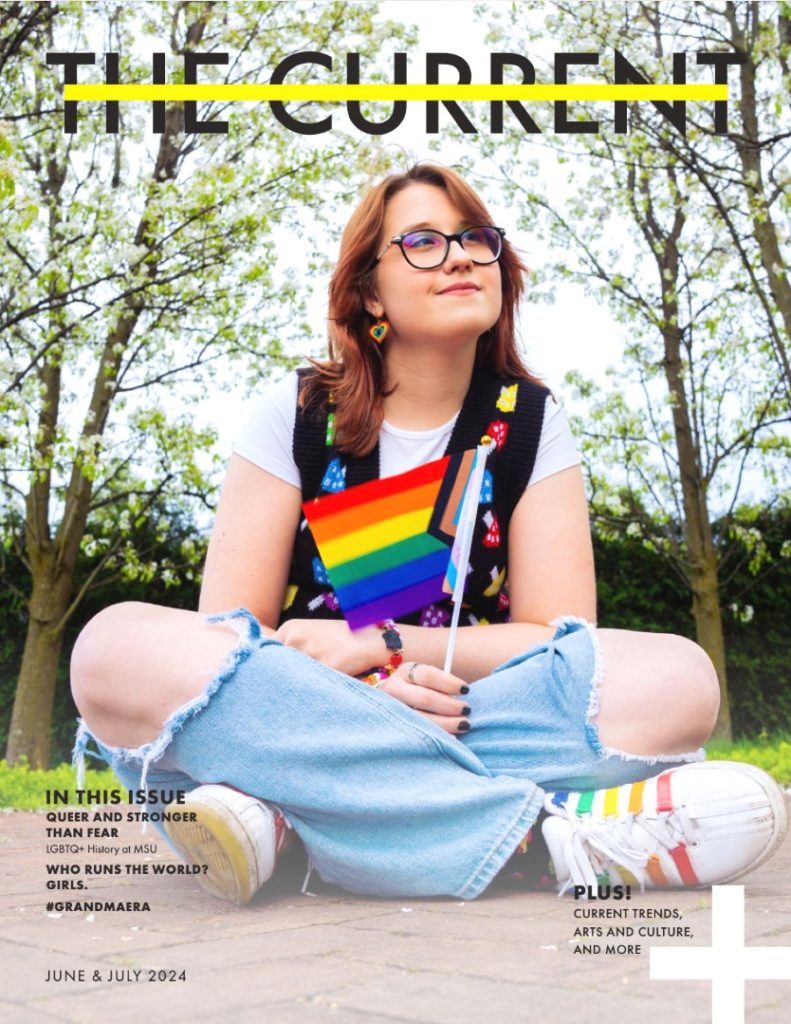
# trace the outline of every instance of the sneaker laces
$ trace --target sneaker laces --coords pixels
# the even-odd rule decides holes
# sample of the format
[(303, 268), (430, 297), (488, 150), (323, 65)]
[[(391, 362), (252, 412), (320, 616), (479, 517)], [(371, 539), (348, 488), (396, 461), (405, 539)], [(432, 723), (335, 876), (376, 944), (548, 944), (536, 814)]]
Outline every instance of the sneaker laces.
[[(590, 815), (579, 817), (566, 807), (564, 815), (570, 826), (563, 846), (563, 855), (570, 873), (558, 894), (562, 896), (573, 885), (589, 887), (600, 884), (599, 874), (613, 865), (626, 870), (638, 880), (642, 893), (649, 877), (646, 866), (651, 858), (664, 850), (671, 850), (683, 841), (688, 847), (697, 845), (696, 829), (685, 806), (681, 805), (668, 812), (662, 812), (654, 822), (633, 814), (618, 818), (595, 819)], [(646, 849), (635, 845), (635, 826), (654, 842)]]

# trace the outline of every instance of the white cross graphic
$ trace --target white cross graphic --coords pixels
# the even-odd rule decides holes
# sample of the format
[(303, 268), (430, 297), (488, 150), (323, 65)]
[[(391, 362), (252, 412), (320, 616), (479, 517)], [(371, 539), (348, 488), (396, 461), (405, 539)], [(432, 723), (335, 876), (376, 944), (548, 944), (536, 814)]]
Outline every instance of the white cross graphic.
[(712, 947), (650, 947), (649, 977), (653, 980), (712, 980), (712, 1024), (744, 1024), (745, 980), (791, 980), (791, 947), (746, 947), (744, 943), (744, 886), (713, 886), (712, 891)]

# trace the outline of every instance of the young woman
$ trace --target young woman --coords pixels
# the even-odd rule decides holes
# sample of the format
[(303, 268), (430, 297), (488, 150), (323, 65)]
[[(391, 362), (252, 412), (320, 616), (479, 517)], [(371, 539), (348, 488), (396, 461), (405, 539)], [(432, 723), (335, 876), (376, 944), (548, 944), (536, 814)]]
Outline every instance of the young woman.
[[(450, 895), (468, 900), (482, 893), (540, 818), (560, 886), (635, 877), (645, 885), (708, 884), (736, 877), (766, 859), (780, 843), (787, 824), (783, 796), (768, 776), (746, 765), (699, 763), (718, 710), (718, 680), (704, 651), (682, 637), (596, 629), (594, 567), (580, 464), (563, 415), (549, 393), (523, 368), (513, 328), (524, 267), (477, 195), (453, 171), (419, 164), (382, 182), (367, 195), (348, 223), (330, 290), (330, 359), (265, 390), (231, 458), (210, 543), (199, 614), (138, 604), (110, 607), (89, 623), (73, 650), (72, 685), (83, 720), (76, 751), (82, 754), (89, 739), (132, 789), (192, 791), (166, 829), (173, 844), (191, 861), (210, 866), (203, 883), (213, 893), (245, 903), (271, 874), (286, 823), (300, 836), (320, 877), (354, 892), (382, 895)], [(301, 510), (304, 501), (475, 447), (485, 434), (492, 438), (452, 675), (444, 672), (449, 606), (434, 595), (425, 606), (353, 633), (345, 623)]]

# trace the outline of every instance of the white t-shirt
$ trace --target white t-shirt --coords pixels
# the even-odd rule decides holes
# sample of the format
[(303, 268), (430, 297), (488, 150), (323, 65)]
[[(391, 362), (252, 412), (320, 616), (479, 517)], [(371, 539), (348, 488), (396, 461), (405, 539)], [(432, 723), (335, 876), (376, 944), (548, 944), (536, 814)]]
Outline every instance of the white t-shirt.
[[(245, 422), (234, 446), (234, 452), (295, 487), (301, 488), (300, 474), (293, 457), (292, 442), (296, 413), (298, 378), (295, 371), (278, 382), (267, 384), (249, 406)], [(396, 475), (443, 456), (457, 417), (432, 430), (408, 431), (384, 421), (380, 430), (379, 444), (381, 477)], [(528, 487), (553, 474), (580, 463), (581, 457), (573, 438), (564, 412), (551, 396), (546, 401), (541, 435), (534, 466)]]

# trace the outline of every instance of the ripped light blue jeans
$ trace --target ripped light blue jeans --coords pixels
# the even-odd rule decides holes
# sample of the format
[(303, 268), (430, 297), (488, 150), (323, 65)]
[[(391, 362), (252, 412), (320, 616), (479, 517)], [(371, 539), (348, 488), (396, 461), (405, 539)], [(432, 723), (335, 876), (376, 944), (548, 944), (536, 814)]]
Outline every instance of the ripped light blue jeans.
[(263, 636), (251, 613), (241, 610), (213, 618), (239, 627), (241, 642), (205, 692), (169, 716), (157, 740), (137, 749), (107, 747), (80, 725), (74, 753), (79, 767), (90, 740), (127, 788), (190, 789), (204, 783), (225, 783), (279, 806), (303, 842), (313, 865), (323, 880), (352, 892), (380, 896), (451, 896), (469, 901), (485, 890), (531, 827), (543, 805), (544, 790), (605, 788), (643, 779), (681, 762), (702, 759), (703, 751), (647, 759), (603, 747), (594, 724), (603, 669), (595, 628), (577, 620), (561, 620), (553, 637), (472, 684), (467, 700), (471, 710), (471, 731), (456, 738), (385, 693), (315, 661), (299, 651)]

